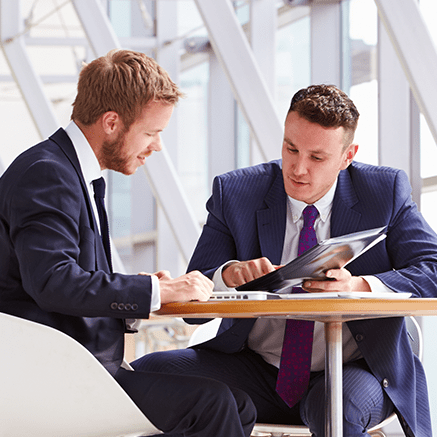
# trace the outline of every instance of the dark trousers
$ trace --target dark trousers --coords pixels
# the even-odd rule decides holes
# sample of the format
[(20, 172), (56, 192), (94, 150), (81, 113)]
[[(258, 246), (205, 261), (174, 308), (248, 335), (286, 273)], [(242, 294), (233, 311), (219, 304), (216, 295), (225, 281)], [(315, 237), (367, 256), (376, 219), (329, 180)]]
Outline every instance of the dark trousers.
[[(215, 379), (224, 383), (233, 390), (238, 389), (242, 390), (250, 396), (257, 409), (258, 422), (267, 423), (300, 425), (304, 424), (308, 426), (315, 437), (324, 437), (325, 395), (324, 372), (312, 372), (309, 388), (300, 402), (292, 408), (288, 407), (275, 391), (277, 368), (265, 362), (259, 355), (248, 349), (234, 354), (227, 354), (207, 349), (191, 348), (191, 349), (168, 351), (149, 354), (133, 362), (132, 366), (138, 370), (148, 370), (167, 374), (194, 375)], [(344, 435), (350, 437), (361, 437), (366, 434), (367, 429), (379, 423), (392, 413), (393, 405), (377, 380), (370, 372), (363, 359), (345, 365), (343, 369)]]
[(115, 375), (117, 381), (151, 422), (159, 429), (169, 434), (197, 437), (249, 437), (256, 420), (256, 410), (248, 395), (237, 389), (231, 389), (221, 382), (197, 376), (184, 376), (172, 374), (155, 373), (147, 371), (130, 371), (120, 368)]

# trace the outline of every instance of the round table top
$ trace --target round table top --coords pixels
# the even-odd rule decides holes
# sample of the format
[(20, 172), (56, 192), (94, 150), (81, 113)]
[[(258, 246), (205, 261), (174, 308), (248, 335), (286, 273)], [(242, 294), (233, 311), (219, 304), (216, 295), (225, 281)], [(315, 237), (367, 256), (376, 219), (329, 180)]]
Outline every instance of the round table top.
[(437, 298), (384, 299), (372, 299), (368, 298), (358, 299), (332, 298), (334, 299), (297, 299), (283, 300), (279, 299), (246, 301), (242, 300), (216, 301), (199, 302), (195, 301), (184, 303), (171, 303), (162, 305), (161, 309), (152, 314), (162, 316), (204, 318), (242, 318), (265, 317), (286, 317), (296, 319), (318, 320), (323, 322), (344, 321), (357, 319), (389, 317), (437, 315)]

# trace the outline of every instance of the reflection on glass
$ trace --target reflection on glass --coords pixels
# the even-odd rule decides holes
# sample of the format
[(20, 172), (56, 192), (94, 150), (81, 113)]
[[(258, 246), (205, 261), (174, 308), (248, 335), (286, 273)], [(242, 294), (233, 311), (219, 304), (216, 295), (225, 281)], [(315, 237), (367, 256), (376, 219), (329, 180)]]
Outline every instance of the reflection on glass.
[(423, 193), (421, 197), (421, 212), (428, 223), (437, 233), (437, 219), (436, 208), (435, 206), (437, 202), (437, 191), (431, 192)]
[(377, 10), (373, 0), (351, 0), (349, 7), (349, 41), (347, 45), (350, 49), (350, 53), (344, 54), (351, 57), (349, 82), (351, 86), (350, 90), (346, 90), (356, 105), (360, 113), (360, 119), (354, 141), (360, 145), (356, 160), (374, 165), (378, 165), (378, 86), (376, 74), (376, 46), (378, 37), (377, 32)]
[(191, 206), (197, 218), (203, 221), (205, 214), (204, 206), (211, 188), (207, 186), (208, 168), (207, 135), (208, 122), (207, 118), (208, 98), (209, 68), (208, 63), (204, 63), (182, 73), (180, 77), (180, 88), (186, 94), (187, 98), (181, 100), (178, 105), (178, 151), (177, 164), (179, 176)]
[(107, 210), (111, 221), (110, 226), (112, 238), (116, 238), (129, 236), (131, 233), (131, 180), (128, 176), (109, 170), (107, 180), (108, 190), (111, 194), (107, 201)]
[(308, 16), (278, 30), (277, 34), (276, 55), (276, 92), (275, 105), (279, 119), (284, 120), (289, 107), (292, 96), (300, 89), (310, 85), (310, 20)]
[[(420, 118), (421, 157), (421, 177), (424, 178), (435, 176), (437, 175), (437, 145), (433, 137), (425, 119), (423, 115), (421, 115)], [(435, 207), (434, 209), (434, 215), (435, 213)]]

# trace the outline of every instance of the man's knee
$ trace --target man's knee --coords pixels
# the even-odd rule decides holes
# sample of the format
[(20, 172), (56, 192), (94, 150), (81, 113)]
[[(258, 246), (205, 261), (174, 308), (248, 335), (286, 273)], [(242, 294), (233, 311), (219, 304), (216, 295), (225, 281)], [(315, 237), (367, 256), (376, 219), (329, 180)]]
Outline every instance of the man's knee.
[(195, 355), (192, 349), (184, 349), (180, 350), (174, 350), (159, 352), (155, 352), (147, 354), (129, 364), (137, 371), (145, 371), (161, 373), (178, 374), (184, 373), (191, 367), (190, 363), (194, 364)]
[[(363, 360), (344, 366), (343, 371), (343, 429), (344, 435), (353, 436), (360, 436), (365, 435), (366, 429), (373, 427), (390, 415), (393, 410), (393, 405), (376, 378), (368, 369)], [(310, 383), (310, 388), (302, 400), (300, 408), (302, 419), (307, 425), (315, 436), (324, 436), (325, 389), (324, 378), (318, 377)]]

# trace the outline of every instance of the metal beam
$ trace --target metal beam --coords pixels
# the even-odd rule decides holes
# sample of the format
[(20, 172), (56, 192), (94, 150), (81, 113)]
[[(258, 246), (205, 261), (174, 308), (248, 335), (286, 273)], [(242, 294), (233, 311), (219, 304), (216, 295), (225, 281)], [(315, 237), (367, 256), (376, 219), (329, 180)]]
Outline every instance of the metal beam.
[(310, 6), (311, 44), (311, 82), (315, 84), (334, 84), (342, 89), (342, 67), (341, 63), (343, 58), (342, 53), (341, 9), (341, 2), (336, 2), (320, 3), (316, 2)]
[[(163, 209), (182, 254), (186, 262), (190, 259), (192, 251), (196, 244), (200, 234), (200, 227), (196, 221), (191, 208), (187, 200), (175, 169), (167, 152), (164, 147), (161, 152), (156, 154), (151, 159), (147, 160), (144, 168), (158, 203)], [(82, 24), (90, 45), (96, 57), (104, 55), (112, 49), (121, 47), (119, 41), (103, 8), (98, 0), (73, 0), (73, 5)]]
[(408, 175), (413, 188), (413, 198), (420, 207), (421, 182), (420, 169), (420, 115), (410, 89), (409, 85), (396, 54), (385, 29), (379, 19), (378, 28), (378, 106), (378, 145), (379, 165), (385, 165), (403, 169)]
[[(88, 47), (88, 40), (83, 37), (64, 37), (60, 38), (52, 37), (31, 37), (26, 34), (24, 39), (26, 46), (64, 46), (68, 47), (75, 46), (83, 46)], [(150, 37), (123, 37), (119, 39), (123, 47), (129, 47), (133, 49), (151, 50), (156, 48), (157, 44), (156, 38)]]
[(37, 75), (27, 54), (23, 39), (21, 23), (21, 13), (19, 0), (13, 2), (5, 0), (0, 0), (0, 27), (1, 45), (12, 75), (22, 95), (41, 138), (45, 138), (56, 130), (58, 123), (51, 105), (44, 92), (42, 83), (38, 75)]
[(150, 185), (153, 191), (158, 204), (162, 207), (185, 262), (188, 263), (198, 239), (200, 235), (200, 227), (189, 205), (187, 197), (179, 180), (176, 176), (176, 171), (164, 146), (161, 152), (153, 154), (153, 156), (147, 160), (145, 171)]
[[(278, 16), (276, 4), (270, 0), (253, 0), (250, 5), (250, 45), (261, 72), (264, 78), (267, 88), (271, 95), (275, 95), (276, 81), (275, 73), (276, 53), (276, 36), (278, 24)], [(285, 120), (285, 113), (283, 115)]]
[(400, 4), (394, 4), (392, 0), (375, 0), (378, 12), (393, 45), (417, 103), (427, 122), (434, 139), (437, 144), (437, 112), (434, 105), (437, 100), (437, 88), (434, 83), (437, 72), (437, 52), (416, 0), (405, 0)]
[[(38, 80), (43, 84), (64, 83), (77, 83), (77, 75), (40, 75)], [(0, 74), (0, 82), (13, 82), (17, 79), (11, 74)]]
[(255, 139), (256, 139), (264, 160), (278, 159), (280, 153), (280, 148), (283, 138), (283, 131), (282, 124), (276, 114), (273, 102), (254, 56), (229, 0), (216, 1), (204, 0), (195, 0), (196, 4), (208, 31), (212, 46), (218, 59), (227, 76), (235, 97)]
[(209, 66), (209, 71), (210, 77), (208, 89), (208, 106), (207, 110), (208, 114), (208, 187), (212, 187), (213, 180), (216, 175), (235, 169), (236, 165), (236, 151), (235, 124), (236, 120), (235, 113), (235, 102), (231, 88), (222, 68), (214, 52), (211, 51)]
[(73, 0), (72, 4), (76, 12), (84, 30), (89, 44), (95, 56), (99, 57), (104, 55), (112, 49), (121, 48), (119, 40), (112, 27), (109, 19), (103, 8), (102, 3), (98, 0)]

